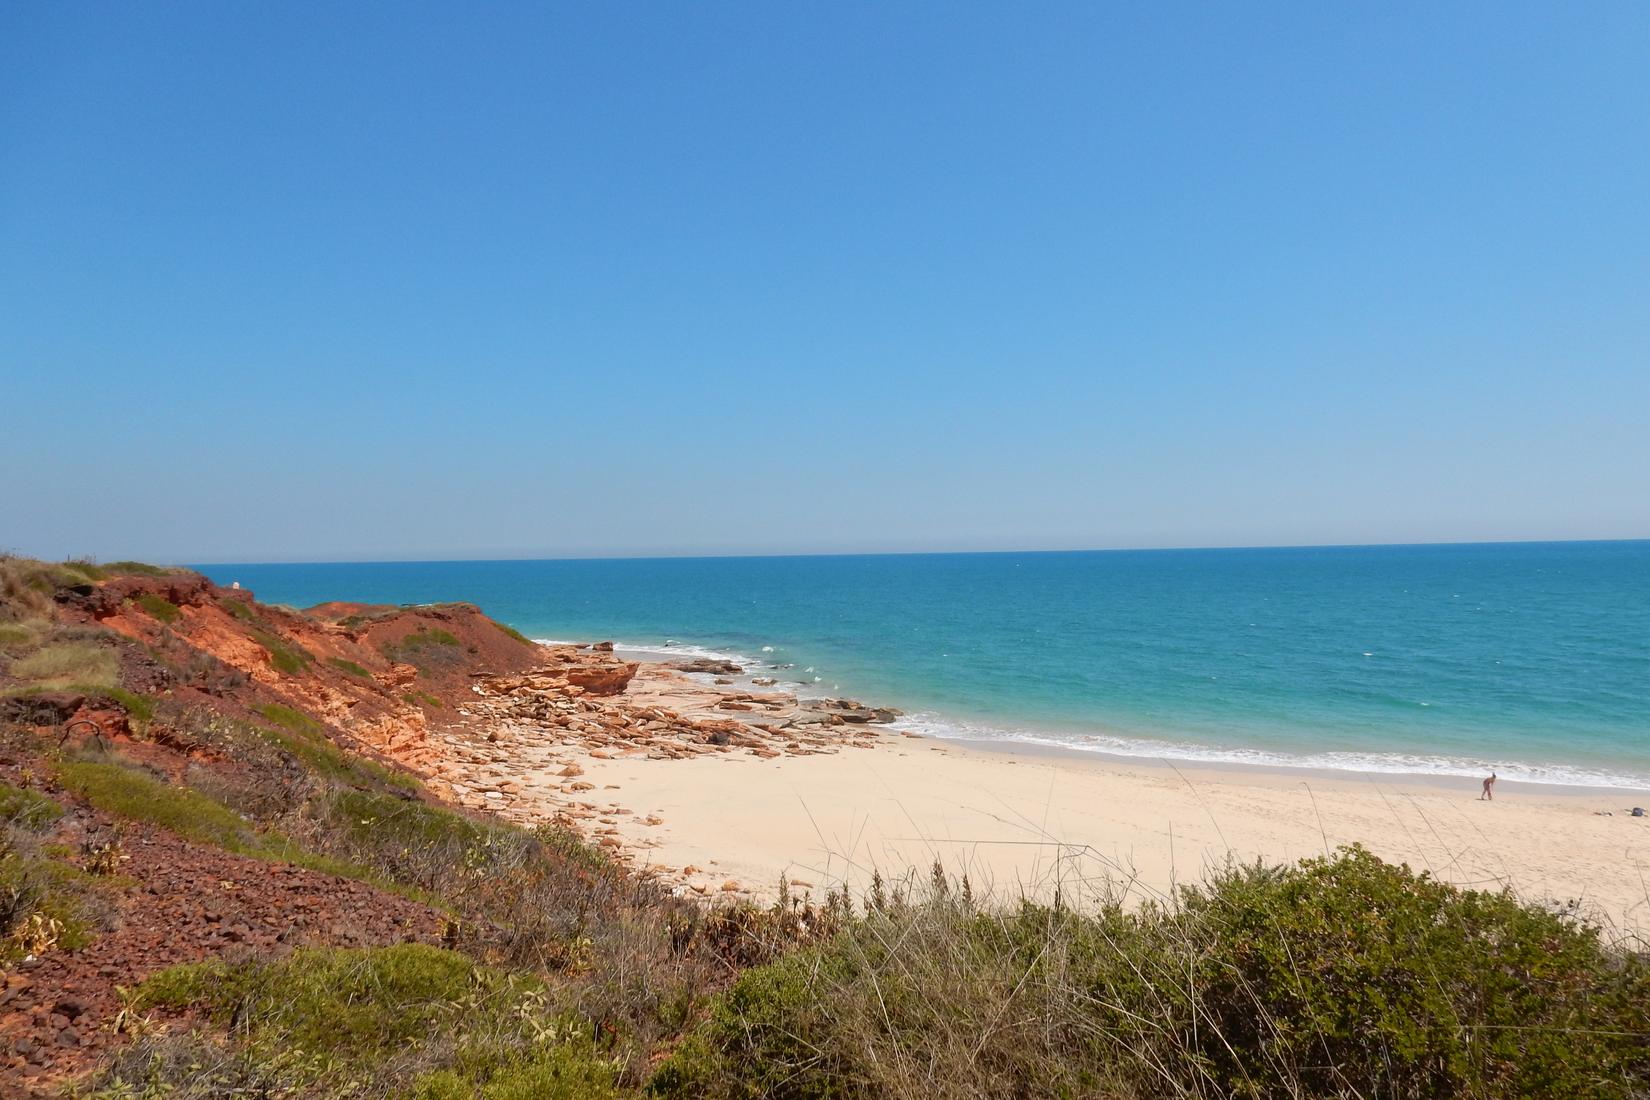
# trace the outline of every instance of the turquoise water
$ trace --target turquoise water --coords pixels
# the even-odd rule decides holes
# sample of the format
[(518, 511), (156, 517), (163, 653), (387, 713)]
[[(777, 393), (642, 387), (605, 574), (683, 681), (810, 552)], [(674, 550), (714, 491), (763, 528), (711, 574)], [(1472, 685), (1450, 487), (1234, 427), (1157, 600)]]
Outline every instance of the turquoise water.
[(1385, 547), (751, 558), (202, 566), (216, 581), (239, 581), (264, 600), (303, 606), (330, 599), (399, 603), (468, 600), (532, 636), (718, 652), (765, 665), (806, 692), (849, 694), (907, 709), (912, 727), (943, 736), (1046, 742), (1130, 755), (1476, 776), (1492, 766), (1511, 779), (1650, 788), (1650, 541)]

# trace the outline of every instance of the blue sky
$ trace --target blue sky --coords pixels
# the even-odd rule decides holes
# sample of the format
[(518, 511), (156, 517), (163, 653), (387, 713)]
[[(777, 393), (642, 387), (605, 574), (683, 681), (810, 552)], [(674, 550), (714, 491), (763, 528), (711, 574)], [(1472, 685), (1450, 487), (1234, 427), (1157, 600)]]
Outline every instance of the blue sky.
[(0, 549), (193, 561), (1326, 543), (1650, 536), (1650, 6), (1631, 4), (1198, 5), (728, 4), (459, 5), (8, 3), (0, 13)]

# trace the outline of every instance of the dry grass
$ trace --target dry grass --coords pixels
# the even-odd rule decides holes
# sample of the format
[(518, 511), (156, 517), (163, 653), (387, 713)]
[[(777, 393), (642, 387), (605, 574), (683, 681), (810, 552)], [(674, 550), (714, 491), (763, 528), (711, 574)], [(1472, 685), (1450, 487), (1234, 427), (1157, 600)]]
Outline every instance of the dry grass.
[(64, 641), (46, 645), (32, 653), (13, 662), (10, 671), (17, 679), (48, 687), (67, 687), (71, 685), (86, 685), (92, 687), (112, 687), (118, 685), (119, 663), (114, 649), (92, 642)]

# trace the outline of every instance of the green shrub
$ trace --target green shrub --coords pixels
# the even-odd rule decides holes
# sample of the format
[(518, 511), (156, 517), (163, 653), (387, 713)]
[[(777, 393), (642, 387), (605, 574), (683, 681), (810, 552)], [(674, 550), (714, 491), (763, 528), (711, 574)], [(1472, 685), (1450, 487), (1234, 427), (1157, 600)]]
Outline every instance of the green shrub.
[(257, 615), (248, 601), (227, 597), (221, 597), (218, 605), (233, 617), (243, 622), (254, 624), (259, 622)]
[(381, 643), (380, 649), (387, 659), (393, 662), (412, 664), (423, 670), (450, 665), (459, 659), (461, 643), (457, 637), (444, 629), (422, 626), (397, 641)]
[(415, 777), (372, 760), (351, 754), (340, 748), (327, 737), (325, 727), (314, 718), (294, 708), (278, 704), (267, 704), (257, 708), (261, 715), (294, 736), (275, 731), (263, 731), (266, 738), (300, 761), (312, 771), (345, 784), (369, 786), (380, 784), (411, 790), (420, 789), (422, 785)]
[(241, 854), (263, 854), (266, 844), (242, 817), (217, 801), (189, 788), (171, 786), (143, 771), (122, 764), (79, 761), (61, 764), (57, 778), (64, 788), (80, 796), (96, 808), (117, 817), (153, 823), (194, 841), (210, 844)]
[(28, 829), (41, 829), (57, 820), (64, 812), (63, 807), (54, 800), (37, 792), (16, 787), (0, 781), (0, 825), (9, 822)]
[(59, 642), (45, 646), (33, 653), (12, 663), (11, 672), (16, 678), (56, 687), (65, 687), (71, 684), (90, 685), (98, 687), (112, 686), (118, 682), (119, 667), (116, 653), (108, 647), (86, 642)]
[(163, 623), (172, 624), (182, 615), (179, 606), (154, 593), (143, 593), (133, 597), (133, 602), (152, 617)]
[(93, 925), (84, 913), (81, 892), (63, 883), (64, 876), (53, 873), (55, 868), (68, 868), (42, 856), (36, 846), (20, 844), (10, 831), (0, 832), (0, 964), (12, 963), (30, 954), (38, 955), (52, 950), (76, 950), (89, 944), (93, 937)]
[(316, 736), (323, 734), (323, 727), (320, 722), (302, 711), (280, 704), (264, 704), (257, 708), (258, 712), (268, 720), (288, 730), (308, 736)]
[(89, 696), (95, 696), (110, 700), (126, 711), (129, 717), (141, 723), (145, 723), (153, 719), (157, 703), (153, 698), (116, 687), (93, 684), (75, 684), (69, 685), (70, 690), (81, 692)]
[(744, 973), (650, 1083), (659, 1095), (708, 1098), (1011, 1097), (1035, 1084), (1041, 1096), (1228, 1096), (1267, 1100), (1306, 1097), (1640, 1097), (1650, 1081), (1650, 960), (1605, 946), (1594, 929), (1503, 895), (1460, 890), (1355, 849), (1287, 868), (1234, 869), (1183, 895), (1178, 904), (1129, 912), (1111, 904), (1090, 915), (1028, 903), (1005, 915), (980, 912), (943, 887), (920, 902), (877, 906), (826, 944)]
[(345, 831), (356, 841), (376, 847), (410, 850), (439, 846), (466, 848), (482, 845), (503, 827), (478, 822), (455, 812), (420, 801), (364, 791), (340, 791), (335, 800), (335, 809)]
[[(172, 968), (146, 979), (135, 993), (133, 1008), (192, 1008), (223, 1025), (233, 1021), (253, 1061), (283, 1065), (306, 1094), (338, 1095), (369, 1079), (380, 1091), (374, 1095), (409, 1095), (427, 1098), (482, 1097), (503, 1100), (616, 1097), (614, 1065), (597, 1055), (586, 1028), (551, 1011), (546, 989), (534, 979), (480, 966), (462, 954), (423, 945), (409, 944), (375, 949), (301, 950), (284, 961), (231, 964), (218, 960)], [(296, 1050), (312, 1056), (295, 1060)]]
[(351, 675), (365, 679), (371, 679), (371, 673), (359, 663), (339, 657), (328, 657), (327, 663)]
[(532, 646), (537, 646), (531, 639), (516, 629), (506, 624), (494, 620), (490, 620), (502, 631), (515, 640), (524, 644)]
[(141, 562), (124, 560), (95, 567), (98, 577), (133, 575), (152, 577), (165, 577), (187, 572), (187, 570), (170, 567), (163, 567)]
[(250, 633), (254, 640), (268, 652), (271, 666), (286, 675), (297, 675), (305, 671), (314, 657), (300, 646), (290, 643), (275, 635), (266, 631), (254, 629)]

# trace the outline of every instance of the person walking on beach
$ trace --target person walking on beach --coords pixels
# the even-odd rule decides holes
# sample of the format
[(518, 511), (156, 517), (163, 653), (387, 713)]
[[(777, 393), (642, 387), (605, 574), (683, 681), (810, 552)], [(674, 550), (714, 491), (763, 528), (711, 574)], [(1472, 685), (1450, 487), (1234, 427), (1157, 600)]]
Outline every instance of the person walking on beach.
[(1493, 800), (1493, 787), (1497, 777), (1493, 770), (1491, 775), (1483, 780), (1480, 800)]

